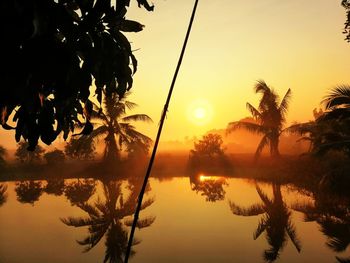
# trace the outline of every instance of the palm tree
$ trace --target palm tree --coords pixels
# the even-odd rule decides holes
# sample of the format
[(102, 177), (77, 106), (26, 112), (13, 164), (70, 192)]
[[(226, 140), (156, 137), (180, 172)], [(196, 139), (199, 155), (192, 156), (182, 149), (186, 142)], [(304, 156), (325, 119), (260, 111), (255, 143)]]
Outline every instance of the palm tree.
[(310, 141), (310, 152), (317, 154), (323, 154), (328, 152), (331, 150), (338, 150), (350, 155), (350, 86), (344, 86), (346, 85), (333, 88), (322, 102), (326, 111), (315, 119), (314, 121), (293, 125), (287, 128), (286, 131), (293, 133), (297, 133), (305, 137), (302, 138)]
[(8, 196), (6, 192), (7, 190), (7, 185), (5, 184), (0, 184), (0, 207), (4, 204), (5, 204), (7, 200), (7, 196)]
[(288, 90), (280, 103), (278, 94), (263, 81), (258, 81), (255, 87), (255, 92), (262, 95), (258, 108), (256, 108), (249, 103), (246, 104), (247, 108), (256, 122), (251, 122), (241, 121), (228, 123), (227, 131), (228, 133), (241, 128), (245, 129), (249, 131), (263, 136), (257, 148), (255, 155), (255, 160), (259, 157), (263, 149), (268, 145), (270, 146), (270, 155), (273, 157), (277, 157), (280, 155), (278, 147), (279, 145), (279, 137), (282, 131), (283, 126), (286, 120), (286, 116), (291, 96), (291, 91), (289, 88)]
[(284, 248), (287, 242), (287, 234), (299, 253), (301, 249), (301, 244), (297, 237), (295, 228), (290, 217), (291, 214), (283, 200), (279, 184), (274, 183), (272, 186), (273, 188), (273, 199), (271, 199), (262, 191), (257, 184), (256, 189), (263, 203), (253, 205), (248, 208), (241, 208), (233, 202), (230, 202), (230, 207), (233, 214), (240, 216), (254, 216), (262, 214), (263, 215), (253, 236), (255, 241), (265, 230), (266, 232), (266, 238), (271, 248), (264, 250), (264, 260), (268, 262), (274, 262), (279, 256), (280, 251)]
[[(122, 189), (122, 181), (107, 181), (103, 183), (104, 202), (99, 197), (94, 204), (84, 203), (77, 204), (79, 207), (89, 215), (85, 218), (81, 217), (80, 218), (70, 217), (60, 219), (63, 223), (69, 226), (80, 227), (88, 226), (89, 235), (83, 240), (77, 241), (80, 245), (85, 246), (84, 252), (88, 252), (90, 250), (106, 235), (105, 243), (106, 247), (104, 262), (108, 262), (112, 263), (117, 262), (122, 262), (127, 245), (128, 239), (128, 232), (126, 228), (127, 226), (131, 226), (132, 222), (130, 218), (134, 213), (139, 190), (135, 185), (129, 185), (129, 189), (131, 192), (126, 199)], [(138, 221), (138, 228), (142, 228), (150, 226), (154, 221), (156, 217), (147, 217)], [(143, 204), (142, 209), (145, 209), (155, 201), (152, 199), (148, 199)], [(134, 246), (140, 242), (138, 241), (134, 241)]]
[(292, 208), (304, 214), (304, 222), (310, 222), (315, 221), (320, 227), (321, 232), (327, 237), (326, 245), (335, 252), (340, 253), (345, 251), (350, 244), (350, 213), (349, 198), (342, 198), (331, 196), (322, 190), (318, 192), (314, 193), (314, 202), (306, 202), (293, 204)]
[(121, 98), (116, 94), (112, 94), (110, 97), (104, 96), (103, 104), (105, 111), (102, 111), (98, 106), (94, 104), (94, 110), (91, 118), (98, 122), (93, 123), (95, 127), (94, 131), (87, 137), (93, 140), (104, 135), (105, 144), (104, 157), (105, 160), (112, 161), (119, 159), (122, 146), (127, 146), (136, 142), (147, 147), (152, 141), (149, 137), (137, 131), (135, 127), (128, 122), (133, 121), (139, 121), (152, 122), (152, 120), (147, 114), (135, 114), (126, 116), (127, 109), (131, 110), (138, 105), (124, 99), (128, 94), (125, 97)]

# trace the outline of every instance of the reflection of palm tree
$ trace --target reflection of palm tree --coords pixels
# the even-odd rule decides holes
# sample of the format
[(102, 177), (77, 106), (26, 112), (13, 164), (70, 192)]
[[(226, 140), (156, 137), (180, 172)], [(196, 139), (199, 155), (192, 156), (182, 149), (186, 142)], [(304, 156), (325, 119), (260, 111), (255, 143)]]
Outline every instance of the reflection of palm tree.
[(335, 198), (323, 193), (316, 193), (314, 203), (297, 203), (292, 206), (292, 208), (304, 214), (304, 221), (308, 222), (312, 221), (316, 221), (320, 226), (321, 231), (328, 239), (326, 243), (329, 248), (336, 252), (342, 252), (346, 250), (350, 243), (350, 209), (349, 202), (340, 198), (335, 199)]
[(22, 182), (17, 182), (16, 184), (15, 191), (17, 195), (17, 200), (22, 203), (29, 203), (33, 205), (35, 201), (38, 201), (43, 191), (42, 184), (41, 182), (29, 181), (24, 181)]
[(268, 145), (270, 146), (270, 153), (272, 157), (277, 157), (280, 155), (278, 147), (279, 145), (279, 137), (282, 131), (283, 125), (285, 122), (289, 103), (291, 96), (291, 91), (289, 88), (280, 104), (278, 101), (278, 96), (276, 92), (269, 87), (267, 85), (264, 81), (259, 81), (255, 87), (255, 92), (263, 94), (257, 109), (249, 103), (247, 103), (247, 108), (251, 113), (255, 121), (256, 122), (249, 122), (241, 121), (229, 123), (227, 130), (228, 133), (241, 128), (257, 134), (263, 135), (263, 137), (259, 144), (255, 154), (255, 158), (259, 157), (263, 149)]
[(96, 126), (93, 132), (88, 137), (91, 141), (101, 136), (105, 136), (105, 144), (104, 159), (112, 161), (118, 159), (120, 150), (123, 145), (128, 146), (137, 143), (147, 148), (151, 141), (151, 139), (145, 135), (137, 131), (134, 126), (129, 123), (131, 121), (141, 121), (152, 122), (151, 118), (145, 114), (137, 114), (125, 116), (127, 109), (132, 109), (137, 106), (137, 104), (119, 98), (117, 94), (113, 94), (109, 97), (105, 97), (104, 102), (105, 111), (95, 112), (93, 116), (98, 122), (94, 124)]
[(262, 202), (261, 204), (255, 204), (248, 208), (242, 208), (230, 201), (230, 206), (233, 213), (240, 216), (255, 216), (260, 214), (264, 214), (260, 221), (258, 226), (254, 234), (254, 239), (257, 239), (266, 230), (266, 239), (270, 246), (270, 248), (264, 251), (264, 259), (268, 262), (274, 262), (279, 256), (280, 251), (284, 248), (287, 242), (287, 234), (299, 253), (301, 249), (301, 245), (296, 235), (296, 231), (290, 217), (291, 214), (283, 200), (279, 184), (273, 184), (273, 199), (271, 199), (257, 186), (256, 188)]
[(76, 205), (84, 203), (89, 200), (90, 197), (94, 194), (95, 190), (95, 181), (90, 179), (86, 179), (82, 180), (82, 182), (79, 178), (78, 181), (67, 184), (64, 191), (65, 195), (72, 205)]
[(202, 196), (206, 196), (206, 201), (211, 202), (219, 201), (220, 200), (224, 200), (226, 192), (223, 188), (223, 185), (227, 185), (227, 183), (226, 179), (222, 177), (218, 177), (206, 176), (200, 175), (202, 176), (190, 176), (190, 180), (191, 188), (193, 191), (200, 192)]
[(7, 185), (5, 184), (0, 184), (0, 207), (4, 204), (6, 203), (7, 199), (7, 195), (6, 191), (7, 189)]
[[(105, 202), (98, 199), (94, 204), (83, 203), (77, 205), (89, 215), (85, 218), (82, 217), (78, 218), (70, 217), (61, 219), (67, 226), (81, 227), (88, 226), (89, 236), (82, 240), (76, 242), (85, 247), (84, 253), (92, 249), (106, 234), (105, 246), (106, 244), (106, 249), (104, 262), (122, 262), (127, 245), (128, 239), (128, 232), (125, 227), (132, 225), (132, 221), (126, 217), (132, 216), (135, 210), (137, 197), (139, 191), (133, 186), (129, 187), (131, 193), (126, 199), (122, 191), (121, 182), (115, 181), (103, 182), (103, 190)], [(138, 227), (142, 228), (150, 226), (154, 221), (155, 217), (148, 217), (138, 221)], [(149, 199), (144, 202), (141, 209), (145, 209), (153, 203), (154, 199)], [(140, 242), (134, 241), (134, 246)]]

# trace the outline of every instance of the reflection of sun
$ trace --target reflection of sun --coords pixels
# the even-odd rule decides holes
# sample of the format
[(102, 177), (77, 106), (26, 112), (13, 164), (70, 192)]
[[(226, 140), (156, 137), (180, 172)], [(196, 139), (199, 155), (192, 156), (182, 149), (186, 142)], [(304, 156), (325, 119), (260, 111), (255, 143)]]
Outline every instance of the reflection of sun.
[(200, 125), (198, 126), (204, 125), (210, 122), (213, 114), (211, 105), (210, 104), (207, 100), (201, 99), (197, 99), (192, 102), (189, 106), (187, 112), (187, 114), (189, 121), (196, 125)]

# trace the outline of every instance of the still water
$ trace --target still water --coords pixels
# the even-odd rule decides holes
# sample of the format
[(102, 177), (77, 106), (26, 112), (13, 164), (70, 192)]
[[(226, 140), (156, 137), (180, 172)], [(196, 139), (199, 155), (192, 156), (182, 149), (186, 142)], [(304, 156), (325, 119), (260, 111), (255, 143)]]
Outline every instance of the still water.
[[(140, 217), (139, 227), (136, 231), (136, 238), (131, 262), (175, 262), (335, 262), (349, 262), (350, 222), (350, 215), (348, 203), (338, 200), (334, 202), (322, 196), (306, 192), (291, 186), (271, 183), (258, 183), (252, 180), (202, 175), (194, 178), (184, 177), (171, 177), (164, 179), (151, 178)], [(10, 182), (0, 184), (0, 263), (26, 263), (49, 262), (53, 263), (102, 262), (122, 262), (123, 252), (126, 246), (130, 222), (141, 181), (137, 179), (105, 181), (89, 179), (54, 179), (47, 181), (32, 181)]]

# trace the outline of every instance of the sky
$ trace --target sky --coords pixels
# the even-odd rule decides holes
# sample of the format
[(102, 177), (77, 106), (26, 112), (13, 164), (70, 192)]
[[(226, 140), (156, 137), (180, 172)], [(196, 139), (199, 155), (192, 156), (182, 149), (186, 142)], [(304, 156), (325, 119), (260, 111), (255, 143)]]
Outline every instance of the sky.
[[(238, 120), (249, 115), (245, 105), (247, 101), (256, 106), (260, 97), (254, 93), (253, 88), (256, 81), (262, 79), (282, 96), (290, 87), (292, 91), (292, 99), (287, 119), (289, 123), (296, 121), (304, 122), (313, 119), (312, 110), (320, 106), (320, 102), (330, 89), (340, 84), (350, 84), (350, 76), (348, 72), (350, 66), (350, 44), (344, 41), (345, 36), (342, 32), (346, 14), (339, 1), (329, 0), (267, 0), (263, 1), (249, 0), (222, 0), (218, 1), (200, 0), (192, 31), (181, 69), (179, 73), (162, 136), (162, 140), (181, 140), (186, 136), (198, 136), (214, 128), (225, 128), (229, 122)], [(150, 13), (131, 5), (127, 18), (137, 20), (146, 26), (142, 32), (128, 35), (139, 63), (139, 69), (134, 78), (133, 93), (129, 99), (136, 102), (140, 105), (137, 111), (149, 114), (154, 120), (154, 125), (141, 125), (140, 129), (154, 137), (164, 103), (174, 72), (186, 31), (194, 1), (186, 0), (159, 0), (153, 2), (155, 6), (154, 12)], [(205, 115), (202, 119), (195, 116)]]
[[(224, 129), (229, 122), (241, 119), (249, 115), (245, 105), (247, 101), (256, 106), (260, 97), (254, 93), (253, 88), (257, 80), (264, 80), (282, 96), (290, 87), (293, 92), (287, 119), (289, 123), (296, 121), (302, 122), (313, 119), (312, 110), (317, 107), (330, 88), (340, 84), (350, 84), (350, 44), (344, 40), (343, 27), (346, 18), (346, 14), (339, 1), (329, 0), (222, 0), (218, 1), (200, 0), (196, 16), (181, 69), (178, 76), (162, 136), (162, 140), (182, 140), (186, 137), (199, 136), (212, 129)], [(154, 120), (154, 124), (137, 124), (140, 131), (155, 139), (160, 117), (180, 52), (186, 31), (194, 0), (152, 0), (155, 7), (154, 12), (148, 12), (144, 9), (137, 7), (136, 1), (132, 1), (126, 18), (140, 22), (146, 27), (140, 33), (127, 33), (138, 62), (138, 71), (134, 77), (134, 85), (129, 99), (140, 106), (131, 113), (146, 113)], [(2, 130), (0, 144), (7, 146), (15, 145), (13, 135), (10, 139)]]

